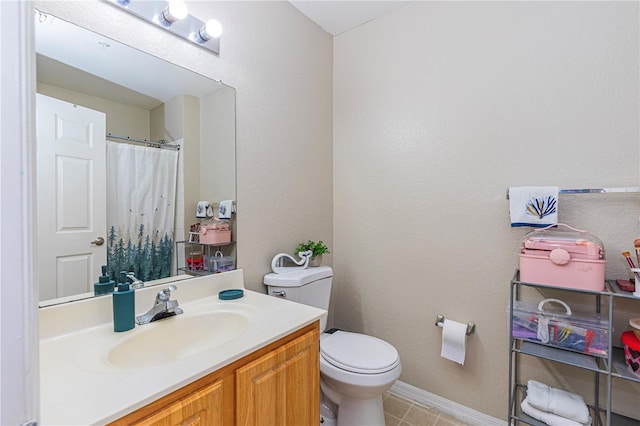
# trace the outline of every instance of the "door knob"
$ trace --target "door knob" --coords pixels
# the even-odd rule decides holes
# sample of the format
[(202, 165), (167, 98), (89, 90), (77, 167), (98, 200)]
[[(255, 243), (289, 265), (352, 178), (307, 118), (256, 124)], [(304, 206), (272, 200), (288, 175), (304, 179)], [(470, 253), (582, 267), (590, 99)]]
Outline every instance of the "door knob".
[(94, 244), (98, 246), (105, 244), (103, 243), (105, 242), (103, 237), (99, 237), (90, 243), (93, 244)]

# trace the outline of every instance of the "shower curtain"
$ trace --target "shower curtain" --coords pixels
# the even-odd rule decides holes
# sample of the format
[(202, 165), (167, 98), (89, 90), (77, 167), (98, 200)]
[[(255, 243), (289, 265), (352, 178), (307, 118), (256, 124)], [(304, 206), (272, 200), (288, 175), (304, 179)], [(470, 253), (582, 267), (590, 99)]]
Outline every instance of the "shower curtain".
[(174, 235), (174, 222), (176, 202), (176, 191), (178, 151), (107, 141), (107, 219), (108, 233), (107, 262), (111, 278), (118, 279), (120, 271), (133, 272), (137, 278), (146, 281), (171, 276)]

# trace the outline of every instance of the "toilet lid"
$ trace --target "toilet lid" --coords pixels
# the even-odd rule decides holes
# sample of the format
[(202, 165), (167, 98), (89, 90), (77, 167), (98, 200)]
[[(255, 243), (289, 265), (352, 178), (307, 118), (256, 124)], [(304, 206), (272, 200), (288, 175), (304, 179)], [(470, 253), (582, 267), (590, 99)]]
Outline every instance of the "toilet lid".
[(357, 373), (368, 374), (382, 373), (391, 370), (397, 366), (399, 361), (397, 350), (390, 344), (380, 339), (371, 336), (355, 333), (341, 331), (337, 331), (332, 334), (327, 336), (321, 340), (320, 347), (321, 356), (329, 363), (340, 369)]

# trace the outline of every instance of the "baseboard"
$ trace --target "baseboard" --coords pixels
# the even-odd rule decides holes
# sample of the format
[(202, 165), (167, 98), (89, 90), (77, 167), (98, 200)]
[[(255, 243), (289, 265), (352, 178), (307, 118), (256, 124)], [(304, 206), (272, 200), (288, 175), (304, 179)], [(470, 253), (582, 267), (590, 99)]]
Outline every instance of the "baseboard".
[(391, 393), (425, 406), (433, 408), (440, 412), (448, 415), (462, 422), (475, 426), (506, 426), (507, 422), (480, 412), (429, 392), (400, 381), (396, 381), (390, 390)]

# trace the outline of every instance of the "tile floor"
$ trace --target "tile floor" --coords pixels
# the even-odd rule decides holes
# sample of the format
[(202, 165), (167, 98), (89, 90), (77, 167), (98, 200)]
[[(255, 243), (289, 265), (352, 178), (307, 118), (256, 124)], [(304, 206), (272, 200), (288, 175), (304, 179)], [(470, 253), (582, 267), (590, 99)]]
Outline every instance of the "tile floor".
[(465, 423), (463, 423), (447, 415), (441, 413), (432, 408), (427, 407), (403, 398), (391, 393), (387, 393), (383, 398), (383, 402), (386, 426), (469, 426)]

